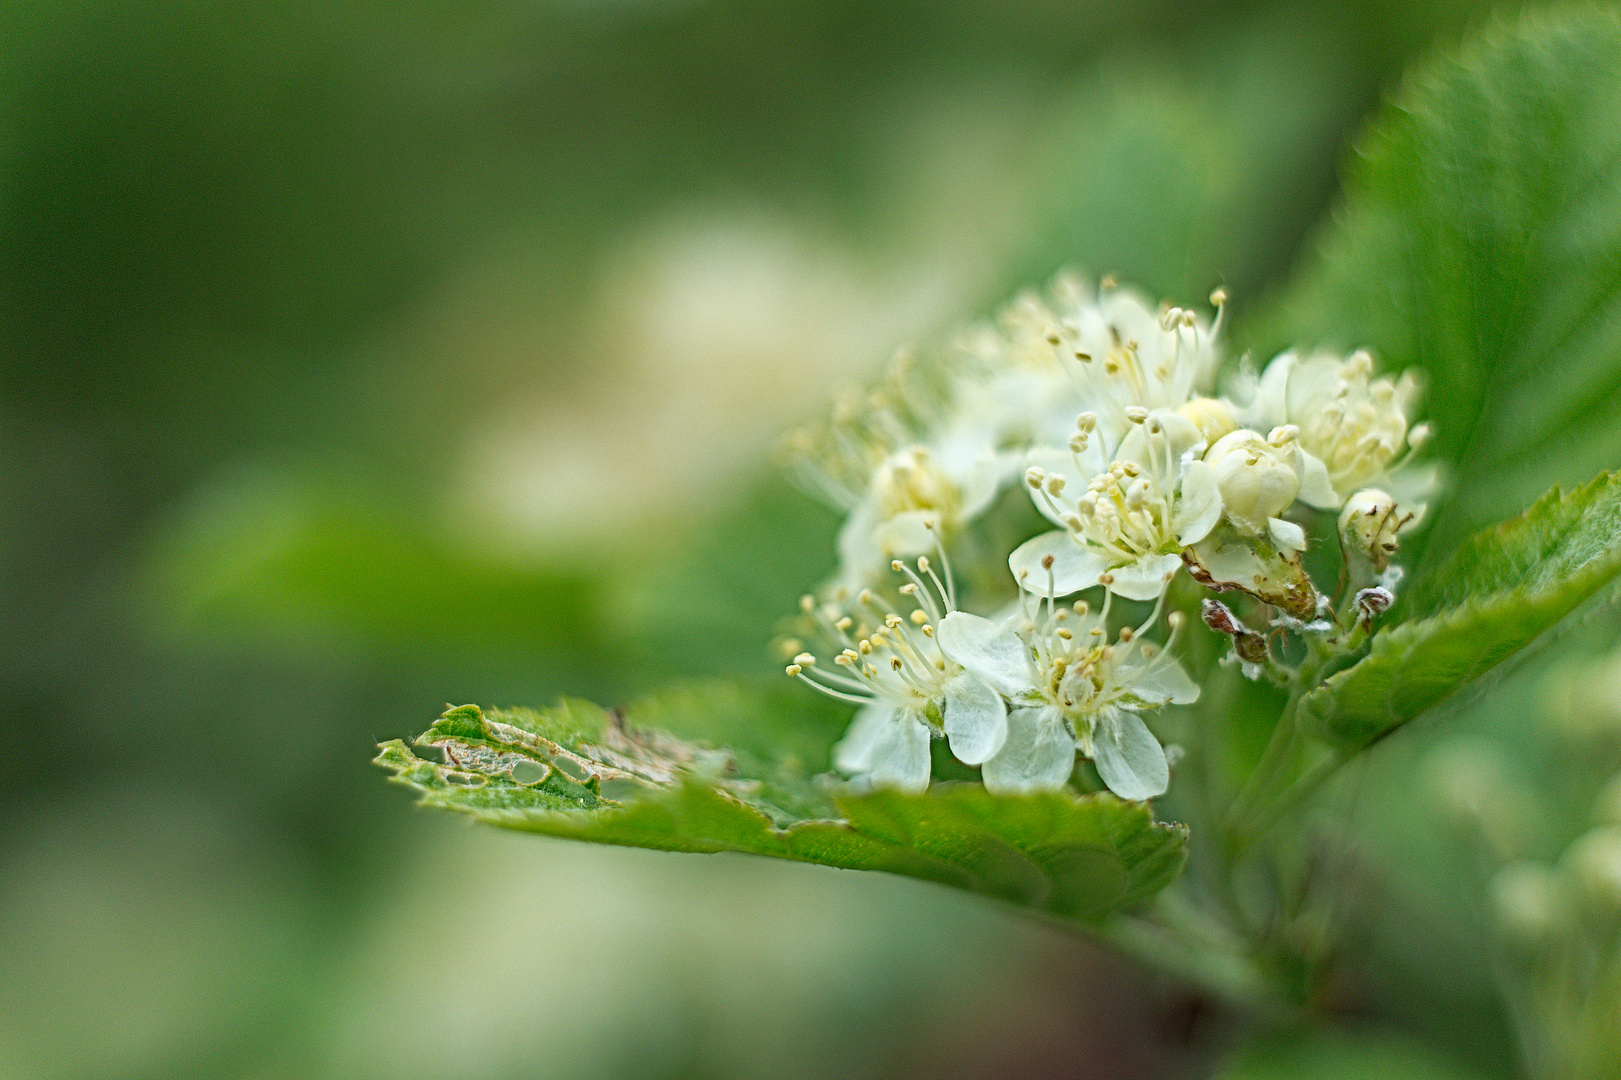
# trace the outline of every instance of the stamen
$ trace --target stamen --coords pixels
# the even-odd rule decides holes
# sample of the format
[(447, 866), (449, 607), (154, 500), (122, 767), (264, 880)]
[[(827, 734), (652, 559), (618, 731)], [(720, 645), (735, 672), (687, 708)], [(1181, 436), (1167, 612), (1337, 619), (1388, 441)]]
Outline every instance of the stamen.
[(789, 675), (797, 678), (809, 686), (830, 697), (841, 700), (863, 705), (871, 703), (878, 699), (872, 696), (861, 696), (840, 691), (812, 679), (795, 665), (789, 665), (788, 670)]
[(940, 558), (946, 584), (945, 597), (948, 607), (952, 612), (957, 609), (956, 605), (954, 585), (954, 575), (943, 542), (932, 520), (925, 524), (934, 538), (937, 552)]

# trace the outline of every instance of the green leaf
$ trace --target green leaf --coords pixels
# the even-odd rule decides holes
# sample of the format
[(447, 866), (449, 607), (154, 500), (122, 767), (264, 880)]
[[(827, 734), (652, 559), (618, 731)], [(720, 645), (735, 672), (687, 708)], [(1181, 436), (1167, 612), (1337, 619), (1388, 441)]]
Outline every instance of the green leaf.
[(1019, 797), (993, 796), (976, 783), (943, 783), (918, 796), (885, 790), (856, 793), (808, 777), (789, 760), (713, 747), (643, 725), (643, 718), (693, 717), (705, 698), (717, 698), (720, 712), (739, 704), (735, 691), (687, 692), (672, 705), (658, 699), (624, 715), (570, 699), (549, 710), (484, 710), (472, 705), (449, 709), (413, 746), (438, 752), (437, 762), (397, 740), (382, 744), (376, 762), (393, 772), (393, 780), (418, 792), (421, 804), (466, 813), (491, 825), (581, 840), (684, 852), (742, 852), (855, 869), (884, 870), (981, 893), (1059, 918), (1090, 921), (1146, 902), (1178, 876), (1185, 858), (1186, 829), (1155, 822), (1146, 804), (1124, 802), (1108, 794), (1045, 793)]
[(1421, 608), (1434, 613), (1376, 633), (1369, 654), (1353, 666), (1333, 675), (1304, 699), (1304, 707), (1326, 737), (1350, 749), (1362, 746), (1426, 711), (1521, 650), (1621, 574), (1621, 476), (1607, 473), (1567, 496), (1555, 488), (1519, 516), (1468, 538), (1448, 561), (1415, 590)]
[(1361, 142), (1347, 182), (1347, 199), (1283, 321), (1265, 334), (1277, 345), (1323, 341), (1344, 347), (1369, 346), (1387, 369), (1419, 368), (1425, 376), (1437, 450), (1455, 466), (1452, 496), (1436, 517), (1427, 561), (1438, 562), (1458, 539), (1484, 524), (1513, 513), (1553, 483), (1575, 484), (1621, 460), (1621, 123), (1621, 15), (1609, 8), (1570, 6), (1494, 22), (1472, 45), (1420, 68)]

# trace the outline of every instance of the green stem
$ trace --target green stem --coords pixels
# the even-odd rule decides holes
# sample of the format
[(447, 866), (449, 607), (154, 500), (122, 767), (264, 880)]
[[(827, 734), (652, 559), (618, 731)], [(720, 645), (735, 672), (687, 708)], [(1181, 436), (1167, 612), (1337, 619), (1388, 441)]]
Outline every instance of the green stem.
[(1292, 1005), (1279, 995), (1273, 982), (1254, 961), (1244, 943), (1227, 928), (1211, 919), (1202, 909), (1172, 891), (1162, 894), (1150, 917), (1117, 916), (1098, 930), (1102, 939), (1117, 950), (1153, 968), (1166, 973), (1252, 1015), (1282, 1017), (1292, 1011)]
[(1258, 812), (1258, 816), (1247, 836), (1249, 843), (1259, 840), (1287, 814), (1308, 797), (1349, 759), (1338, 752), (1311, 768), (1282, 791), (1276, 798)]
[(1297, 691), (1288, 701), (1259, 760), (1229, 808), (1226, 827), (1230, 833), (1248, 832), (1243, 825), (1272, 783), (1295, 743), (1297, 712), (1302, 695)]

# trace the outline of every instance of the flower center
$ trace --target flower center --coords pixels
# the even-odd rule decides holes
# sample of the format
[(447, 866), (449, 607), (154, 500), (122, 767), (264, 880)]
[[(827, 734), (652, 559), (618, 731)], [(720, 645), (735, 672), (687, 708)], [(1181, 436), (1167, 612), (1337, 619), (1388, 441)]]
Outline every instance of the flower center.
[(951, 520), (960, 501), (960, 495), (956, 487), (933, 462), (927, 449), (915, 448), (896, 455), (880, 467), (874, 479), (880, 505), (889, 517), (920, 510), (934, 510), (940, 512), (942, 519)]

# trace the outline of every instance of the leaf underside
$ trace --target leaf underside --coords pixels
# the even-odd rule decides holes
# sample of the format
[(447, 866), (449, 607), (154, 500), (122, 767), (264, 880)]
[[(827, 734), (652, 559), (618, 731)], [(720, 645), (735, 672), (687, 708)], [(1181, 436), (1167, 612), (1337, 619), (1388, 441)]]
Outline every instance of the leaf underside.
[(1469, 537), (1416, 591), (1421, 609), (1436, 612), (1377, 633), (1366, 658), (1334, 675), (1305, 698), (1305, 707), (1325, 736), (1346, 748), (1359, 748), (1421, 714), (1527, 646), (1621, 574), (1621, 476), (1607, 473), (1567, 496), (1555, 488), (1519, 516)]
[(1186, 827), (1155, 822), (1148, 807), (1100, 793), (1079, 796), (1058, 792), (1013, 797), (992, 795), (976, 784), (943, 783), (917, 796), (889, 790), (856, 793), (784, 774), (770, 762), (688, 741), (638, 724), (638, 716), (661, 712), (655, 703), (621, 714), (567, 699), (550, 710), (484, 710), (472, 705), (449, 709), (414, 745), (436, 750), (442, 761), (419, 755), (400, 739), (382, 744), (376, 762), (394, 773), (392, 780), (419, 792), (421, 805), (459, 811), (491, 825), (579, 840), (684, 852), (739, 852), (854, 869), (882, 870), (989, 895), (1051, 916), (1088, 922), (1144, 903), (1175, 879), (1185, 859)]

